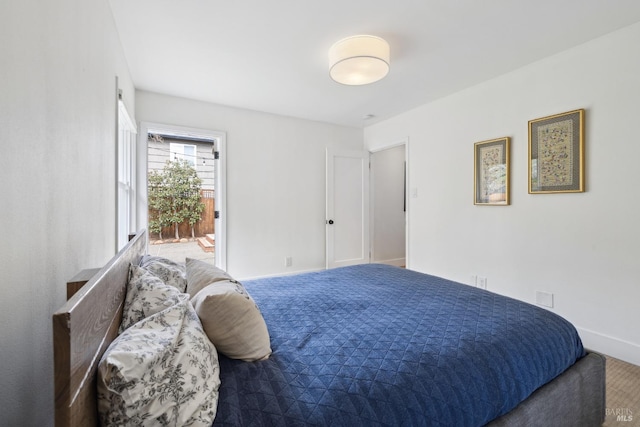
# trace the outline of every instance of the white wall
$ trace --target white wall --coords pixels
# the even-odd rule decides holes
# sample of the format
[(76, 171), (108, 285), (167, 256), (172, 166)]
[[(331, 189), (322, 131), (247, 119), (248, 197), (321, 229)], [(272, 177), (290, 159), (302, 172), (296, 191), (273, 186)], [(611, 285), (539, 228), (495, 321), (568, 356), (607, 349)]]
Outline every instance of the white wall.
[[(409, 263), (412, 268), (467, 283), (472, 274), (488, 277), (488, 289), (533, 303), (536, 289), (555, 294), (554, 311), (566, 317), (578, 327), (586, 346), (640, 365), (640, 330), (638, 319), (640, 296), (640, 206), (638, 170), (640, 147), (637, 124), (640, 114), (640, 57), (637, 46), (640, 39), (640, 23), (611, 34), (365, 129), (365, 147), (375, 146), (407, 136), (410, 140), (409, 186), (418, 191), (417, 198), (410, 199)], [(527, 190), (527, 121), (579, 108), (586, 108), (586, 193), (528, 195)], [(507, 207), (473, 206), (473, 143), (503, 136), (512, 136), (511, 180), (512, 205)]]
[(9, 0), (0, 3), (0, 143), (3, 151), (0, 157), (0, 222), (2, 229), (0, 260), (2, 295), (0, 299), (0, 426), (53, 426), (53, 358), (51, 314), (66, 300), (65, 282), (81, 269), (103, 265), (115, 252), (116, 154), (115, 150), (116, 100), (115, 76), (119, 76), (125, 99), (132, 114), (134, 92), (108, 3), (102, 0), (66, 0), (51, 2), (27, 0)]
[[(325, 151), (327, 147), (338, 147), (346, 149), (363, 149), (362, 131), (358, 129), (234, 108), (142, 91), (136, 93), (136, 118), (143, 121), (227, 132), (227, 270), (238, 278), (321, 269), (325, 264)], [(285, 267), (285, 259), (290, 255), (293, 261), (292, 267)]]

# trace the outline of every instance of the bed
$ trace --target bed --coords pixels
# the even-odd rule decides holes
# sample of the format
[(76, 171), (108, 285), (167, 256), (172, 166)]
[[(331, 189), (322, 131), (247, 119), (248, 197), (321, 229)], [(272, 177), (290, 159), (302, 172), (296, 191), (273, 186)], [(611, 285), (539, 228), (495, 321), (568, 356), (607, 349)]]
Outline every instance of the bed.
[[(266, 361), (246, 362), (219, 355), (220, 385), (214, 426), (329, 425), (448, 425), (491, 426), (534, 425), (598, 426), (605, 420), (605, 361), (601, 355), (584, 350), (574, 327), (552, 312), (485, 291), (425, 274), (389, 266), (371, 264), (297, 275), (248, 281), (243, 284), (259, 306), (269, 331), (273, 353)], [(146, 250), (146, 235), (143, 231), (74, 294), (53, 316), (56, 426), (97, 426), (96, 375), (99, 359), (118, 334), (126, 290), (129, 265), (138, 262)]]

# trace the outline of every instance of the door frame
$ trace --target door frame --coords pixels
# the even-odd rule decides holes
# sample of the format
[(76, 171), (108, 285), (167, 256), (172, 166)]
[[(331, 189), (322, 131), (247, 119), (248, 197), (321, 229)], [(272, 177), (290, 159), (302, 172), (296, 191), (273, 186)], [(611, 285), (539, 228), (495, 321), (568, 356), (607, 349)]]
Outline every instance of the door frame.
[[(406, 204), (405, 227), (405, 267), (410, 269), (410, 243), (409, 239), (410, 235), (410, 207), (411, 203), (410, 186), (410, 157), (409, 153), (410, 149), (409, 138), (407, 137), (390, 143), (379, 145), (374, 148), (368, 148), (371, 154), (400, 146), (405, 146), (405, 198)], [(374, 199), (374, 180), (370, 178), (370, 226), (371, 260), (375, 252), (374, 243), (374, 211), (373, 207)], [(374, 173), (371, 169), (369, 173)]]
[(217, 144), (216, 150), (219, 154), (215, 172), (215, 202), (216, 210), (220, 213), (219, 218), (215, 219), (215, 255), (214, 260), (216, 266), (226, 271), (227, 264), (226, 253), (226, 133), (227, 132), (149, 122), (141, 122), (138, 137), (137, 165), (138, 169), (137, 180), (139, 184), (137, 208), (138, 216), (138, 223), (140, 228), (148, 229), (148, 196), (147, 191), (148, 161), (147, 136), (150, 130), (169, 135), (176, 135), (191, 136), (216, 140)]
[[(407, 141), (402, 141), (382, 147), (378, 147), (369, 151), (371, 158), (374, 154), (399, 147), (404, 147), (404, 186), (405, 210), (405, 225), (404, 230), (405, 236), (404, 261), (403, 265), (406, 266), (408, 258), (408, 244), (407, 246), (408, 230), (409, 205), (408, 192), (408, 146)], [(370, 196), (369, 198), (370, 206), (369, 210), (370, 214), (370, 256), (371, 262), (374, 262), (376, 249), (375, 246), (375, 196), (376, 192), (374, 176), (374, 168), (370, 167)]]

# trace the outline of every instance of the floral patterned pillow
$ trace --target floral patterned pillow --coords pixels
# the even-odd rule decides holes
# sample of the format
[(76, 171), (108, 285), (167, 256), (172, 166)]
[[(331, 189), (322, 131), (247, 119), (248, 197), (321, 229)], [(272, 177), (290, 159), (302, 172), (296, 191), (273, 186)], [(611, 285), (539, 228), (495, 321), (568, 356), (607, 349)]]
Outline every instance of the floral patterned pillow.
[(185, 292), (187, 286), (186, 271), (184, 263), (180, 263), (161, 257), (148, 255), (144, 255), (140, 261), (139, 265), (159, 278), (166, 284), (176, 287), (182, 292)]
[(129, 277), (123, 310), (123, 315), (119, 331), (121, 333), (134, 324), (181, 301), (181, 295), (185, 295), (173, 286), (167, 285), (159, 278), (142, 268), (131, 264), (129, 273)]
[(218, 388), (220, 384), (218, 357), (216, 350), (206, 336), (187, 295), (181, 294), (179, 303), (156, 313), (126, 330), (112, 342), (99, 363), (97, 392), (99, 416), (102, 426), (156, 426), (160, 425), (183, 426), (211, 426), (217, 411)]

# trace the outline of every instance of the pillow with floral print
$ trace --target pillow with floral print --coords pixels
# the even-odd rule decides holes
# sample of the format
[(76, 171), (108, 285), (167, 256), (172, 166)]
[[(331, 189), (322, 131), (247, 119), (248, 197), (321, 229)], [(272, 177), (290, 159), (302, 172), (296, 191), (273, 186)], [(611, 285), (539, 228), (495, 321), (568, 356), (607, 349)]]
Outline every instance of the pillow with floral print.
[(131, 264), (129, 272), (129, 279), (124, 303), (122, 320), (119, 330), (119, 334), (134, 324), (181, 301), (181, 295), (185, 295), (175, 287), (164, 283), (161, 279), (144, 269)]
[(170, 260), (166, 258), (156, 256), (146, 255), (140, 259), (139, 266), (150, 272), (162, 280), (166, 284), (173, 286), (180, 290), (181, 292), (185, 292), (187, 284), (185, 264)]
[(99, 418), (103, 426), (211, 426), (217, 411), (218, 390), (220, 383), (217, 351), (205, 334), (187, 295), (181, 294), (178, 303), (154, 314), (128, 328), (111, 343), (98, 365), (97, 393)]

